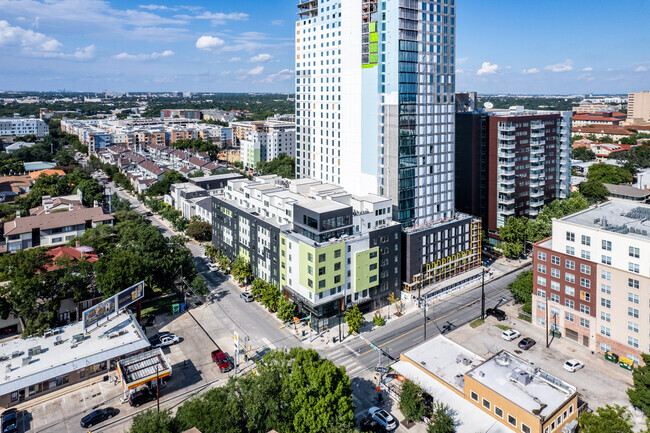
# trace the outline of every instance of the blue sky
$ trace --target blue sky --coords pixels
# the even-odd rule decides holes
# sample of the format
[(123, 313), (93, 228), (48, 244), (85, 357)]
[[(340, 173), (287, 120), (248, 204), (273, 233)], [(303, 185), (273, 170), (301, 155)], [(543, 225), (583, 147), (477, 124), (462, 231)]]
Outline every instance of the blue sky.
[[(297, 0), (196, 0), (144, 2), (117, 0), (0, 0), (0, 89), (11, 90), (138, 91), (292, 91), (294, 61), (293, 32)], [(624, 93), (650, 89), (650, 28), (647, 24), (650, 8), (649, 0), (539, 0), (535, 2), (518, 0), (457, 0), (457, 89), (493, 93)]]

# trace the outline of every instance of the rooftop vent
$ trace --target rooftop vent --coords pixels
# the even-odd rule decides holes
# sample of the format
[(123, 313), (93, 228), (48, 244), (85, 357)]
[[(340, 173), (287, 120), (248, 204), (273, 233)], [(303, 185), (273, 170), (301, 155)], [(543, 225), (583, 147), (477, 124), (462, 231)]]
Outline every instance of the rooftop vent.
[(41, 346), (35, 346), (33, 347), (28, 349), (28, 356), (31, 357), (37, 355), (39, 355), (41, 352)]
[(496, 357), (495, 360), (496, 363), (502, 366), (506, 366), (510, 364), (510, 360), (507, 355), (503, 354)]
[(27, 356), (22, 358), (22, 366), (25, 366), (30, 364), (32, 359), (31, 356)]
[(472, 361), (463, 355), (458, 355), (456, 358), (456, 363), (461, 363), (466, 366), (471, 364), (472, 362)]
[(511, 380), (518, 382), (524, 385), (528, 385), (532, 380), (532, 376), (528, 373), (524, 371), (519, 368), (513, 368), (511, 376)]

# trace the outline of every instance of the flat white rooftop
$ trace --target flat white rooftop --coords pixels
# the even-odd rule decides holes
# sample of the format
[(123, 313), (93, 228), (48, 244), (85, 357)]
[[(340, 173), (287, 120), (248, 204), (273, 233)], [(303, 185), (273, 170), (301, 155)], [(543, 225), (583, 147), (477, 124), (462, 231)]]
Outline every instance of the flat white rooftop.
[(650, 241), (650, 205), (635, 201), (613, 198), (608, 202), (604, 203), (560, 219), (560, 220), (593, 229), (615, 233), (632, 237), (641, 240)]
[[(81, 322), (54, 329), (46, 333), (47, 337), (34, 337), (14, 339), (0, 344), (0, 372), (3, 376), (0, 386), (0, 395), (4, 395), (59, 376), (111, 359), (150, 347), (148, 340), (134, 317), (129, 313), (122, 313), (114, 316), (85, 335)], [(27, 360), (31, 350), (32, 356)]]

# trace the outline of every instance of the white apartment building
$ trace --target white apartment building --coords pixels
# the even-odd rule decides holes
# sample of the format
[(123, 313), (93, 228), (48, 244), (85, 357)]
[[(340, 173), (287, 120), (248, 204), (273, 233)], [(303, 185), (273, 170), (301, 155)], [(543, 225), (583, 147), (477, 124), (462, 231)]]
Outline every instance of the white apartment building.
[(650, 122), (650, 91), (643, 91), (641, 92), (634, 92), (628, 94), (627, 120), (634, 122)]
[(252, 125), (251, 129), (244, 132), (244, 138), (240, 140), (240, 154), (242, 162), (246, 168), (254, 169), (259, 161), (270, 161), (276, 158), (279, 154), (283, 153), (291, 157), (295, 157), (296, 133), (295, 124), (291, 122), (282, 122), (275, 121), (271, 122), (251, 122)]
[(543, 326), (548, 325), (572, 340), (596, 350), (604, 352), (610, 351), (638, 362), (642, 353), (650, 350), (650, 206), (627, 200), (613, 199), (611, 201), (572, 215), (553, 221), (553, 237), (535, 245), (534, 269), (533, 308), (534, 323)]
[(0, 136), (17, 136), (19, 137), (27, 135), (34, 135), (38, 137), (42, 137), (49, 134), (49, 127), (43, 120), (35, 118), (23, 118), (16, 117), (12, 118), (0, 118)]

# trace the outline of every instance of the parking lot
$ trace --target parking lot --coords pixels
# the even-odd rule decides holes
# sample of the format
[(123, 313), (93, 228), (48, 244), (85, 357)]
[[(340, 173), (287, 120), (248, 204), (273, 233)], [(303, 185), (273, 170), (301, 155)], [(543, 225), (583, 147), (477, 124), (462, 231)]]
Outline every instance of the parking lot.
[[(645, 421), (641, 413), (633, 409), (629, 402), (626, 391), (633, 384), (631, 372), (605, 360), (603, 354), (593, 353), (587, 348), (565, 338), (555, 338), (548, 349), (546, 346), (545, 329), (517, 318), (516, 308), (512, 306), (501, 307), (508, 315), (507, 320), (499, 322), (493, 317), (488, 317), (483, 325), (473, 328), (467, 325), (447, 334), (447, 337), (485, 358), (503, 349), (512, 352), (576, 387), (583, 400), (587, 402), (592, 410), (602, 406), (618, 404), (629, 408), (638, 426), (643, 426)], [(508, 342), (501, 337), (503, 330), (496, 325), (512, 327), (521, 333), (521, 337)], [(563, 368), (563, 364), (572, 357), (585, 363), (585, 367), (572, 373)], [(518, 349), (518, 342), (525, 337), (532, 337), (537, 343), (528, 350)]]

